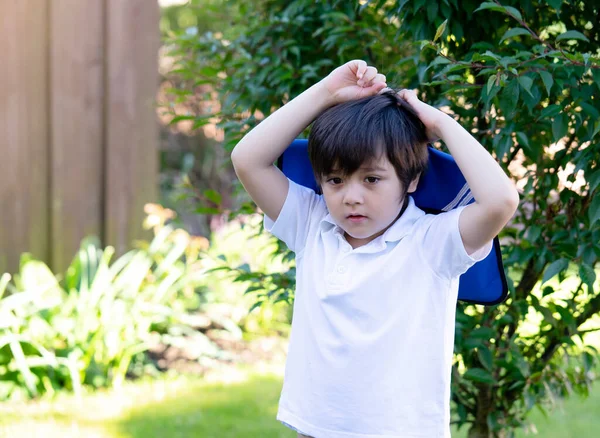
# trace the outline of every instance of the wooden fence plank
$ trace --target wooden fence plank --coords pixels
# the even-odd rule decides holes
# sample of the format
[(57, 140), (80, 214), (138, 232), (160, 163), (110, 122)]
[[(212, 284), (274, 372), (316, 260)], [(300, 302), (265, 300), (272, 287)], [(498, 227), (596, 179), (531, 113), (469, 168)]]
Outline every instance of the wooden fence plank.
[(107, 52), (108, 74), (106, 120), (107, 130), (105, 192), (105, 242), (116, 247), (118, 253), (122, 253), (130, 247), (133, 240), (145, 235), (141, 227), (144, 216), (143, 207), (146, 202), (157, 201), (158, 125), (154, 107), (155, 96), (158, 82), (157, 63), (160, 40), (158, 23), (159, 19), (159, 7), (157, 1), (137, 0), (107, 0)]
[(141, 230), (144, 203), (157, 200), (158, 154), (158, 129), (154, 106), (158, 81), (157, 60), (160, 41), (158, 28), (159, 10), (157, 2), (137, 0), (1, 0), (0, 5), (0, 37), (3, 44), (3, 67), (0, 71), (0, 149), (2, 168), (0, 175), (0, 199), (4, 208), (0, 225), (0, 271), (16, 272), (19, 256), (26, 251), (51, 264), (55, 271), (62, 271), (74, 255), (82, 237), (90, 234), (103, 235), (103, 244), (114, 244), (120, 254), (130, 248), (133, 240), (147, 234)]
[(52, 179), (51, 187), (52, 263), (54, 269), (60, 273), (67, 267), (79, 247), (80, 242), (85, 236), (92, 235), (102, 238), (103, 193), (103, 154), (104, 92), (103, 88), (104, 58), (104, 0), (51, 0), (51, 46), (50, 51), (51, 73), (52, 157), (51, 169)]
[(30, 252), (36, 257), (47, 261), (49, 248), (49, 234), (48, 211), (49, 207), (48, 170), (49, 149), (48, 142), (48, 0), (1, 0), (0, 5), (0, 40), (2, 44), (2, 67), (0, 71), (0, 124), (2, 159), (2, 170), (0, 174), (0, 197), (2, 208), (0, 223), (0, 271), (17, 272), (19, 256), (22, 252)]

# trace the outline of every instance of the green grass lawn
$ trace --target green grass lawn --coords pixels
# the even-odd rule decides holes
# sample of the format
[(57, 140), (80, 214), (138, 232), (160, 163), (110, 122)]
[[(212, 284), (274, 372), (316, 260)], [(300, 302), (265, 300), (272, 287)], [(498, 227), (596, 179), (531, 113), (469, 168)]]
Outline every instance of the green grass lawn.
[[(282, 426), (275, 418), (282, 381), (280, 376), (273, 374), (260, 374), (255, 371), (237, 368), (217, 381), (186, 377), (173, 377), (160, 380), (128, 383), (119, 391), (99, 392), (85, 396), (79, 401), (73, 396), (61, 396), (52, 402), (41, 401), (33, 403), (10, 403), (0, 404), (0, 437), (89, 438), (135, 438), (172, 437), (233, 438), (246, 437), (277, 438), (295, 438), (295, 433)], [(537, 411), (532, 414), (532, 420), (537, 423), (538, 436), (546, 438), (590, 438), (600, 436), (600, 385), (595, 387), (591, 397), (583, 402), (576, 397), (566, 401), (563, 408), (552, 413), (548, 421)], [(466, 436), (466, 429), (452, 436), (461, 438)], [(533, 436), (520, 433), (518, 437)]]

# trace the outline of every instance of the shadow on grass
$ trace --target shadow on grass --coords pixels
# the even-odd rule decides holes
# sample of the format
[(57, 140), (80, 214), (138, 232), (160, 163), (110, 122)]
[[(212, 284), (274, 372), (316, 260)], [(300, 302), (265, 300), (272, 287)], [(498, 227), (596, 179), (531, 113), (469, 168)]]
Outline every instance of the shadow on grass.
[(130, 438), (169, 437), (235, 438), (244, 437), (285, 438), (295, 438), (296, 434), (283, 426), (276, 419), (277, 406), (282, 383), (280, 378), (268, 376), (251, 376), (248, 380), (242, 383), (214, 384), (195, 383), (172, 390), (161, 399), (160, 395), (156, 399), (137, 408), (133, 408), (115, 425), (121, 436)]

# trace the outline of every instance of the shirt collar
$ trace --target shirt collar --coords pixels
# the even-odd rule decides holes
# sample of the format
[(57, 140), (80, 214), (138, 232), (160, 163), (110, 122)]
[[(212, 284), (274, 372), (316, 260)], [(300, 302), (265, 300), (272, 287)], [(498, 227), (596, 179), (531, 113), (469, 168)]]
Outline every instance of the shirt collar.
[[(393, 223), (391, 227), (386, 230), (385, 233), (381, 236), (385, 242), (393, 242), (401, 240), (402, 238), (411, 233), (414, 223), (420, 218), (425, 215), (425, 212), (416, 206), (412, 197), (408, 195), (408, 203), (407, 207), (401, 216)], [(334, 234), (344, 235), (344, 231), (337, 224), (329, 212), (321, 221), (320, 226), (324, 231), (333, 229)]]

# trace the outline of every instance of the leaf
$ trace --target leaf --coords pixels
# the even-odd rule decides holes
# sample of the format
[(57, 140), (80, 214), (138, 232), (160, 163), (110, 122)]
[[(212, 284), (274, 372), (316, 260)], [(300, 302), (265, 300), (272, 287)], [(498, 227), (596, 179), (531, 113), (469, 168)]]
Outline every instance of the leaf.
[(493, 367), (493, 357), (491, 352), (487, 347), (483, 346), (479, 348), (478, 347), (477, 354), (479, 359), (482, 365), (489, 371), (491, 371)]
[(483, 2), (478, 8), (473, 11), (476, 12), (483, 10), (490, 9), (498, 11), (503, 11), (503, 7), (493, 2)]
[(531, 92), (531, 87), (533, 83), (533, 79), (527, 76), (519, 76), (518, 79), (519, 83), (524, 90), (532, 97), (534, 96)]
[(247, 263), (245, 263), (237, 267), (237, 269), (246, 273), (251, 273), (251, 269), (249, 264)]
[(515, 27), (517, 28), (512, 28), (507, 30), (504, 34), (500, 41), (501, 42), (502, 42), (507, 39), (517, 36), (523, 35), (527, 35), (531, 36), (531, 34), (527, 29), (520, 27)]
[(599, 119), (600, 121), (600, 112), (593, 106), (586, 102), (581, 102), (580, 105), (583, 110), (592, 120), (596, 120), (597, 122), (596, 121), (597, 124)]
[(496, 331), (489, 327), (480, 327), (478, 328), (473, 330), (470, 335), (471, 337), (476, 338), (487, 339), (494, 338), (496, 334)]
[(470, 337), (464, 340), (464, 342), (463, 347), (468, 350), (473, 350), (480, 347), (484, 346), (484, 340), (480, 338), (476, 338)]
[(519, 99), (520, 90), (519, 83), (516, 79), (513, 79), (501, 90), (499, 100), (500, 108), (504, 113), (504, 117), (509, 118), (513, 116), (518, 103)]
[(443, 34), (446, 28), (448, 20), (446, 19), (437, 29), (433, 40), (434, 42), (438, 40)]
[(179, 116), (175, 116), (169, 123), (169, 124), (173, 124), (177, 123), (181, 121), (193, 120), (197, 117), (193, 115), (177, 115)]
[(203, 192), (204, 196), (212, 202), (217, 205), (221, 205), (222, 198), (221, 194), (212, 189), (209, 189)]
[(523, 19), (521, 14), (516, 8), (509, 6), (504, 6), (505, 10), (517, 19), (517, 20), (522, 21)]
[(530, 226), (527, 232), (527, 240), (531, 243), (536, 242), (540, 236), (542, 231), (541, 227), (535, 226)]
[(588, 211), (588, 215), (590, 222), (590, 227), (592, 227), (600, 218), (600, 196), (593, 197), (593, 198)]
[(473, 12), (489, 9), (506, 13), (507, 15), (512, 14), (516, 18), (522, 22), (522, 16), (518, 10), (513, 7), (507, 6), (503, 6), (493, 2), (484, 2)]
[(600, 120), (596, 121), (594, 129), (594, 130), (590, 138), (591, 139), (593, 139), (600, 131)]
[(586, 175), (586, 179), (590, 186), (590, 194), (592, 194), (596, 189), (600, 183), (600, 170), (596, 170), (596, 171), (592, 173), (588, 178)]
[(596, 279), (596, 274), (593, 268), (587, 264), (584, 263), (579, 266), (579, 275), (581, 279), (588, 287), (588, 294), (593, 294), (593, 286)]
[(593, 69), (592, 71), (592, 75), (596, 84), (599, 90), (600, 88), (600, 69)]
[(426, 40), (422, 40), (420, 46), (420, 51), (424, 51), (426, 49), (432, 49), (437, 51), (437, 46), (430, 41)]
[(210, 123), (210, 120), (206, 117), (198, 117), (194, 122), (194, 123), (191, 129), (193, 130), (197, 130), (198, 129), (202, 126), (206, 125)]
[(572, 39), (587, 41), (585, 42), (589, 42), (589, 39), (582, 33), (578, 31), (572, 30), (570, 30), (559, 35), (556, 39), (556, 41), (569, 40), (574, 40)]
[(248, 313), (250, 313), (256, 308), (261, 306), (264, 302), (264, 300), (262, 301), (258, 301), (253, 304), (249, 310)]
[(559, 141), (567, 134), (568, 130), (568, 118), (566, 114), (563, 113), (556, 116), (552, 124), (552, 128), (553, 138), (555, 142)]
[(437, 16), (439, 8), (438, 2), (428, 2), (427, 9), (426, 8), (427, 18), (428, 22), (433, 22)]
[(573, 328), (575, 328), (576, 322), (574, 317), (570, 309), (565, 306), (557, 305), (556, 304), (555, 309), (561, 316), (561, 321), (565, 323)]
[[(438, 56), (429, 64), (428, 68), (430, 68), (437, 65), (443, 65), (451, 63), (451, 62), (449, 59), (442, 56)], [(443, 80), (442, 83), (445, 83)]]
[(550, 95), (550, 91), (554, 82), (553, 76), (548, 72), (546, 71), (539, 71), (539, 74), (546, 88), (546, 90), (549, 97)]
[(489, 95), (497, 79), (498, 78), (494, 75), (493, 75), (488, 78), (487, 87), (487, 94)]
[(553, 117), (559, 114), (562, 110), (562, 109), (559, 105), (553, 104), (545, 108), (541, 111), (539, 117), (536, 119), (539, 120), (544, 118), (548, 118)]
[(525, 378), (529, 377), (531, 373), (529, 365), (525, 359), (520, 355), (516, 358), (515, 362), (518, 369)]
[(502, 160), (504, 157), (510, 150), (513, 145), (513, 141), (511, 137), (509, 136), (503, 136), (503, 137), (499, 145), (496, 149), (497, 157), (498, 160)]
[(547, 3), (558, 12), (560, 10), (563, 0), (546, 0)]
[(519, 143), (520, 144), (524, 145), (527, 149), (528, 148), (530, 147), (529, 140), (525, 133), (518, 131), (517, 133), (516, 131), (516, 136)]
[[(510, 68), (509, 66), (519, 63), (517, 59), (513, 57), (508, 56), (506, 57), (502, 57), (500, 60), (500, 64), (505, 68), (503, 69), (509, 70)], [(512, 72), (516, 74), (516, 71), (514, 71)]]
[(552, 262), (548, 267), (545, 272), (542, 280), (542, 284), (546, 283), (546, 282), (554, 277), (554, 276), (567, 269), (569, 264), (568, 260), (564, 258)]
[(584, 369), (586, 373), (594, 369), (595, 364), (597, 360), (596, 356), (586, 351), (583, 353), (583, 357)]
[(4, 273), (0, 278), (0, 299), (2, 299), (2, 297), (5, 292), (11, 278), (11, 275), (8, 273)]
[(497, 383), (496, 382), (491, 373), (482, 368), (472, 368), (468, 370), (463, 374), (463, 378), (477, 382), (493, 384)]
[(9, 345), (14, 359), (16, 368), (21, 374), (26, 386), (29, 391), (30, 395), (34, 396), (37, 395), (36, 380), (36, 376), (31, 372), (30, 368), (27, 364), (26, 358), (20, 342), (15, 338)]

